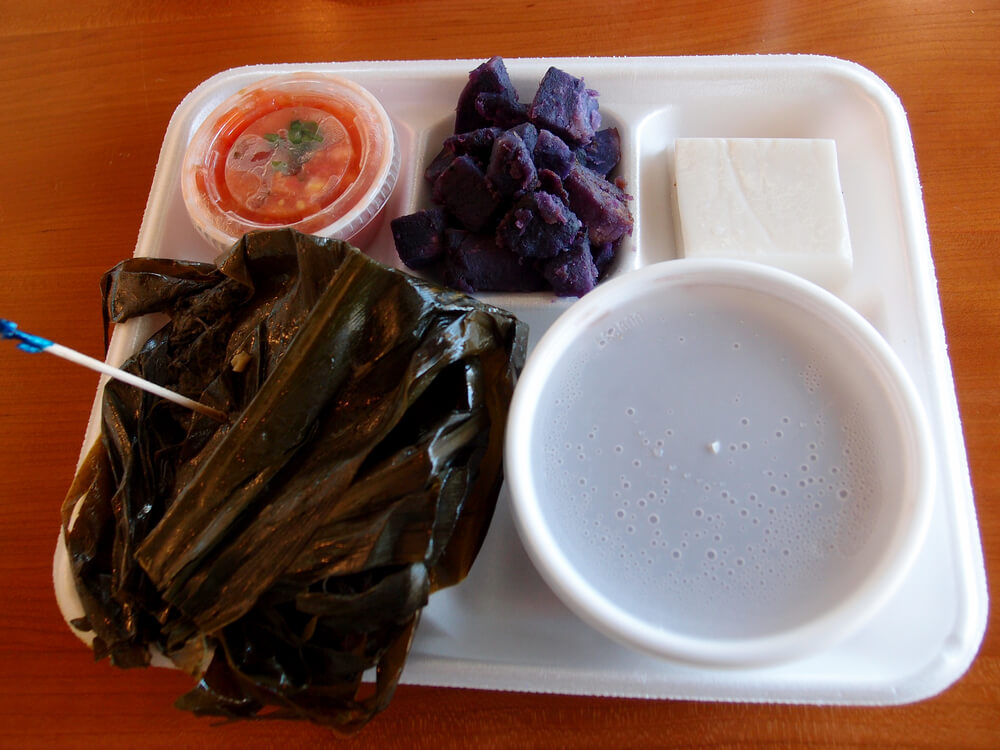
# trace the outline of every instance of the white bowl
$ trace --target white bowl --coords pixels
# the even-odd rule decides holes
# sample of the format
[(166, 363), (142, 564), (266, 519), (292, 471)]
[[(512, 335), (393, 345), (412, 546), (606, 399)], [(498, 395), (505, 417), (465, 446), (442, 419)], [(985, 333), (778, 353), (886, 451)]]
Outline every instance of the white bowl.
[(666, 658), (702, 665), (735, 667), (775, 664), (820, 650), (855, 631), (887, 602), (913, 561), (927, 531), (933, 498), (934, 468), (927, 424), (916, 391), (899, 360), (879, 333), (855, 311), (824, 289), (783, 271), (743, 261), (674, 259), (608, 281), (570, 307), (545, 334), (529, 357), (514, 396), (507, 427), (505, 466), (518, 530), (531, 559), (552, 589), (581, 618), (618, 641)]

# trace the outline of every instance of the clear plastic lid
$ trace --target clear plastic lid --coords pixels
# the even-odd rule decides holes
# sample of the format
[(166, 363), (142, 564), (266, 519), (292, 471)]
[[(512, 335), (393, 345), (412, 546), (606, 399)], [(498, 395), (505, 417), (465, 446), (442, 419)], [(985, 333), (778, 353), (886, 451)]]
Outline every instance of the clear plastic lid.
[(382, 209), (395, 184), (399, 166), (399, 154), (392, 124), (382, 105), (365, 89), (350, 81), (333, 76), (312, 73), (274, 76), (240, 91), (218, 106), (199, 127), (187, 148), (183, 165), (182, 194), (192, 220), (201, 235), (222, 249), (249, 231), (289, 226), (308, 233), (349, 239), (363, 229)]

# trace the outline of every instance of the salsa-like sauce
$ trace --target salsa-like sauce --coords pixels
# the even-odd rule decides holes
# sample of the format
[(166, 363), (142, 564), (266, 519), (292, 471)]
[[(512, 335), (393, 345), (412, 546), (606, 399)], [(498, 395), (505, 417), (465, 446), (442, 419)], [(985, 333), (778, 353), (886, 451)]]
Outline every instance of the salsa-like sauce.
[(212, 200), (221, 211), (235, 213), (245, 220), (266, 225), (287, 225), (303, 220), (327, 207), (356, 182), (362, 169), (365, 149), (353, 110), (343, 102), (318, 95), (298, 93), (293, 95), (271, 91), (255, 91), (251, 98), (223, 115), (218, 122), (217, 135), (204, 162), (206, 170), (195, 175), (197, 189)]

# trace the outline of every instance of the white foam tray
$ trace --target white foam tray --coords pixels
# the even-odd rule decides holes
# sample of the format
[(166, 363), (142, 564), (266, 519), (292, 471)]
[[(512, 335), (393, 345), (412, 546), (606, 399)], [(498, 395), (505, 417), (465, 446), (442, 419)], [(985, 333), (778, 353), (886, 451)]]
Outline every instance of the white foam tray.
[[(678, 137), (805, 137), (835, 139), (855, 261), (855, 274), (841, 296), (878, 328), (901, 358), (921, 393), (934, 437), (938, 464), (937, 494), (931, 529), (918, 561), (904, 585), (867, 628), (829, 650), (780, 667), (726, 671), (683, 666), (634, 652), (605, 638), (571, 614), (541, 581), (520, 545), (504, 491), (485, 545), (467, 581), (435, 595), (425, 610), (402, 678), (405, 683), (492, 689), (653, 698), (884, 705), (915, 701), (940, 692), (959, 678), (974, 660), (985, 631), (987, 598), (983, 558), (912, 143), (905, 113), (896, 95), (872, 73), (847, 61), (817, 56), (523, 59), (505, 61), (522, 98), (529, 100), (546, 68), (555, 64), (599, 91), (603, 122), (620, 127), (624, 151), (620, 171), (634, 197), (635, 232), (623, 246), (614, 274), (677, 257), (673, 213), (673, 142)], [(394, 122), (403, 151), (400, 179), (386, 210), (388, 218), (411, 212), (428, 201), (421, 172), (452, 128), (455, 103), (469, 71), (482, 60), (258, 65), (224, 72), (199, 85), (180, 105), (169, 122), (134, 254), (211, 261), (213, 253), (190, 225), (180, 194), (180, 170), (184, 147), (200, 122), (229, 94), (263, 77), (293, 70), (331, 71), (359, 82), (381, 99)], [(540, 295), (482, 295), (489, 301), (507, 307), (531, 325), (532, 343), (571, 302)], [(116, 329), (108, 359), (120, 362), (148, 331), (127, 324)], [(54, 566), (56, 591), (65, 615), (73, 615), (73, 594), (61, 545)], [(399, 266), (386, 222), (367, 251), (387, 264)], [(91, 417), (84, 448), (96, 437), (97, 421)]]

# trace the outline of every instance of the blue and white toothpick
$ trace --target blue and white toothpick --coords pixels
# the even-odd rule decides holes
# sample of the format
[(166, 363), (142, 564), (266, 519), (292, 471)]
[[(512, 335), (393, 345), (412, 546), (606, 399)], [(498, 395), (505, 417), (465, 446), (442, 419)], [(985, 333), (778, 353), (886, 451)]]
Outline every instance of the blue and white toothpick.
[(0, 318), (0, 337), (18, 341), (17, 348), (30, 353), (46, 352), (96, 371), (139, 388), (227, 424), (229, 419), (224, 412), (176, 393), (154, 383), (76, 351), (41, 337), (21, 331), (13, 321)]

